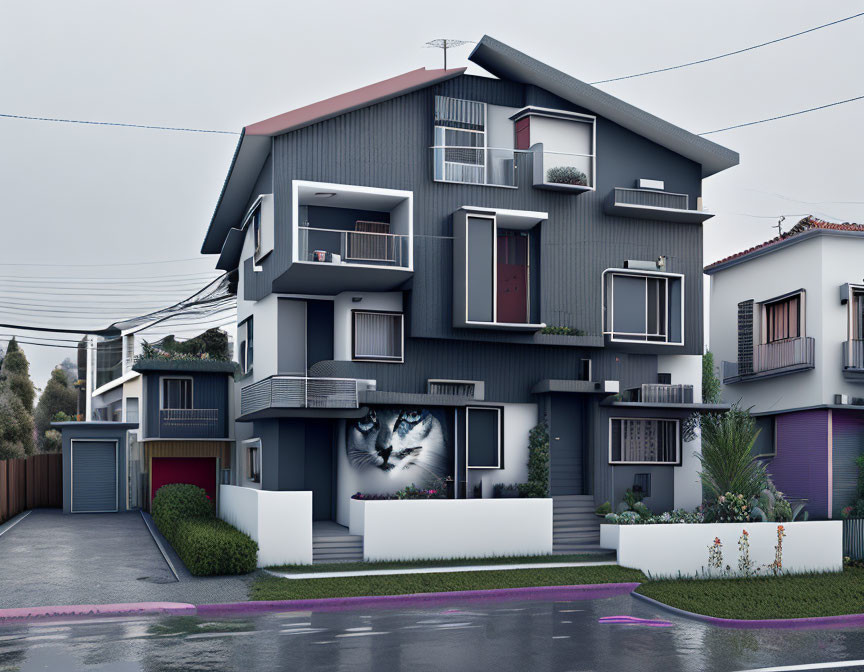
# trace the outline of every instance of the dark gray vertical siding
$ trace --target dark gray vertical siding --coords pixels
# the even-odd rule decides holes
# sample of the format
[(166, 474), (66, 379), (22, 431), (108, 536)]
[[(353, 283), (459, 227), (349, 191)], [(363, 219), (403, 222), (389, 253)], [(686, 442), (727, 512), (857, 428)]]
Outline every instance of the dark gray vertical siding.
[(218, 409), (218, 429), (217, 433), (219, 438), (228, 437), (228, 375), (216, 373), (167, 372), (147, 373), (145, 386), (146, 410), (145, 438), (214, 438), (209, 436), (191, 436), (181, 428), (160, 428), (160, 377), (191, 377), (193, 381), (193, 409)]

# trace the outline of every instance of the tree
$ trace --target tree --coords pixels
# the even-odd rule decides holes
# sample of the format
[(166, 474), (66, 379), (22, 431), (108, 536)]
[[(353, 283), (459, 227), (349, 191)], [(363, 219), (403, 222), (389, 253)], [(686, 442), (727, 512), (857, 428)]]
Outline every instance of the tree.
[(77, 391), (70, 387), (66, 371), (60, 365), (51, 372), (51, 376), (44, 390), (41, 395), (34, 414), (38, 447), (41, 452), (52, 452), (56, 442), (46, 444), (46, 435), (51, 429), (50, 424), (58, 413), (62, 413), (68, 416), (74, 416), (77, 410)]
[(701, 422), (702, 438), (701, 453), (697, 454), (702, 466), (700, 477), (705, 491), (709, 498), (715, 499), (727, 493), (743, 495), (746, 501), (758, 496), (767, 480), (765, 465), (753, 457), (752, 449), (759, 434), (753, 418), (747, 410), (734, 406), (727, 413), (703, 415)]
[(702, 402), (708, 404), (720, 403), (722, 387), (715, 368), (713, 353), (707, 351), (702, 357)]
[(35, 448), (34, 434), (33, 405), (35, 390), (29, 375), (29, 363), (14, 338), (9, 343), (6, 354), (0, 367), (0, 459), (25, 456), (33, 453)]
[(78, 379), (78, 365), (68, 357), (63, 360), (59, 366), (59, 368), (63, 370), (66, 375), (68, 386), (72, 388)]
[(544, 498), (549, 496), (550, 449), (548, 428), (545, 419), (529, 431), (528, 482), (520, 485), (520, 494), (524, 497), (531, 497)]

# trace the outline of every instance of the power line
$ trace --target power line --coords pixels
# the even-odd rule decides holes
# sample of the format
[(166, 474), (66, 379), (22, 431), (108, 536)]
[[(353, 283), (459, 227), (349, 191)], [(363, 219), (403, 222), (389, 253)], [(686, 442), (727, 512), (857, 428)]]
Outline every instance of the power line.
[(785, 200), (800, 203), (811, 205), (823, 205), (827, 204), (831, 205), (835, 204), (844, 205), (864, 205), (864, 201), (834, 201), (830, 200), (824, 201), (809, 201), (793, 198), (779, 193), (762, 190), (754, 188), (744, 188), (744, 190), (772, 196)]
[(66, 119), (62, 118), (54, 118), (9, 114), (4, 114), (0, 113), (0, 117), (24, 120), (45, 121), (52, 122), (76, 124), (104, 126), (127, 127), (132, 128), (156, 130), (209, 134), (240, 135), (240, 132), (230, 131), (194, 128), (161, 126), (129, 123)]
[(715, 56), (668, 67), (651, 70), (624, 76), (590, 82), (593, 85), (618, 81), (640, 77), (684, 68), (717, 60), (757, 49), (797, 37), (864, 16), (864, 12), (856, 14), (785, 36), (765, 42)]
[(54, 268), (59, 267), (84, 267), (88, 268), (111, 267), (123, 267), (130, 266), (175, 263), (194, 261), (206, 261), (211, 262), (212, 260), (204, 256), (196, 256), (198, 257), (179, 259), (146, 261), (142, 262), (128, 262), (97, 264), (96, 263), (66, 264), (27, 263), (23, 262), (13, 263), (0, 262), (0, 266), (25, 266)]
[(750, 126), (799, 115), (848, 103), (864, 99), (864, 95), (855, 97), (795, 112), (776, 116), (759, 120), (735, 125), (697, 134), (701, 136), (717, 133), (739, 128)]

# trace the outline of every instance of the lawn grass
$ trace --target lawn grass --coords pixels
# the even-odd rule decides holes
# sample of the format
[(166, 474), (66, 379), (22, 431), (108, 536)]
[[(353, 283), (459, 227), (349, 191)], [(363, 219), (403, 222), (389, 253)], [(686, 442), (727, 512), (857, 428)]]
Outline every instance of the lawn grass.
[(535, 556), (518, 556), (475, 558), (470, 558), (447, 560), (388, 561), (376, 562), (343, 562), (323, 563), (311, 565), (283, 565), (268, 567), (269, 570), (294, 573), (310, 573), (344, 571), (352, 571), (438, 567), (455, 567), (464, 566), (551, 563), (614, 561), (616, 557), (614, 552), (604, 553), (570, 554)]
[(864, 567), (847, 567), (842, 573), (808, 574), (742, 579), (708, 579), (658, 580), (645, 583), (637, 589), (638, 593), (677, 608), (696, 613), (720, 618), (753, 620), (760, 619), (801, 618), (864, 613)]
[(494, 570), (473, 572), (417, 574), (310, 579), (286, 579), (267, 575), (259, 576), (251, 586), (250, 597), (254, 600), (287, 600), (378, 595), (398, 595), (403, 594), (513, 588), (645, 581), (646, 577), (639, 571), (613, 566), (597, 566), (547, 569)]

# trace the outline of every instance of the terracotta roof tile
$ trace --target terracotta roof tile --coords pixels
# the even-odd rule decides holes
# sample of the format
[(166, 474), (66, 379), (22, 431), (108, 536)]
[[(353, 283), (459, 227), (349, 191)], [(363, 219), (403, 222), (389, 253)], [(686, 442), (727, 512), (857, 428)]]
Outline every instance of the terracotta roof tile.
[(712, 263), (705, 267), (706, 272), (732, 260), (744, 257), (756, 251), (769, 247), (807, 231), (815, 229), (821, 229), (864, 232), (864, 224), (848, 223), (834, 223), (821, 220), (812, 216), (808, 216), (802, 219), (787, 232), (770, 240)]

